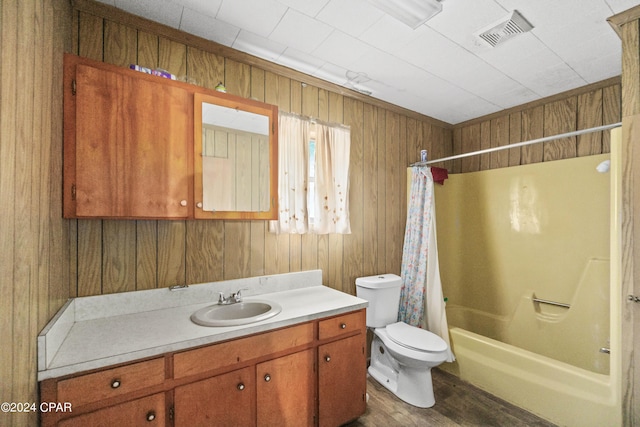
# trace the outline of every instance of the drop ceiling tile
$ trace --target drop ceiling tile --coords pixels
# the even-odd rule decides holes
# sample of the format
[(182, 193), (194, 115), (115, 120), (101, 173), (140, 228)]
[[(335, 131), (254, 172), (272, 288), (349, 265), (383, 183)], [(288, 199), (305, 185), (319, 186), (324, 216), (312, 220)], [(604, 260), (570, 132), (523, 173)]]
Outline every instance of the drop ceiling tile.
[(218, 11), (221, 5), (223, 0), (171, 0), (183, 6), (193, 10), (198, 11), (212, 17), (216, 17)]
[(358, 37), (368, 28), (382, 17), (385, 14), (364, 0), (332, 0), (317, 14), (317, 19), (354, 37)]
[(231, 46), (240, 31), (239, 28), (206, 15), (201, 12), (186, 8), (184, 8), (180, 29), (200, 37), (211, 40), (226, 46)]
[(115, 0), (115, 2), (104, 2), (109, 4), (113, 4), (118, 8), (129, 11), (129, 12), (152, 20), (174, 28), (178, 28), (180, 24), (180, 19), (183, 9), (181, 5), (168, 0)]
[(255, 34), (249, 31), (241, 30), (239, 33), (232, 46), (233, 48), (272, 62), (275, 62), (286, 49), (286, 46), (268, 39)]
[(333, 30), (331, 26), (315, 20), (295, 10), (289, 9), (285, 14), (283, 18), (269, 37), (272, 40), (289, 46), (295, 49), (308, 54), (317, 48), (321, 43)]
[[(373, 48), (359, 40), (351, 36), (336, 30), (331, 33), (320, 45), (318, 48), (313, 51), (313, 55), (319, 58), (339, 66), (349, 69), (361, 57), (368, 53), (372, 52)], [(353, 71), (361, 71), (357, 69)]]
[(310, 17), (316, 17), (319, 12), (328, 4), (330, 0), (277, 0), (281, 3), (289, 7)]
[(326, 63), (306, 53), (297, 50), (293, 48), (287, 48), (278, 59), (278, 63), (280, 64), (307, 74), (312, 75)]
[(264, 37), (268, 37), (278, 24), (286, 12), (288, 8), (275, 0), (224, 0), (216, 16), (217, 19), (233, 25), (239, 28), (250, 29), (250, 31)]
[[(383, 17), (370, 26), (359, 38), (363, 41), (387, 53), (393, 54), (400, 49), (417, 38), (430, 28), (424, 25), (414, 30), (397, 20), (385, 14)], [(392, 37), (388, 36), (392, 33)]]

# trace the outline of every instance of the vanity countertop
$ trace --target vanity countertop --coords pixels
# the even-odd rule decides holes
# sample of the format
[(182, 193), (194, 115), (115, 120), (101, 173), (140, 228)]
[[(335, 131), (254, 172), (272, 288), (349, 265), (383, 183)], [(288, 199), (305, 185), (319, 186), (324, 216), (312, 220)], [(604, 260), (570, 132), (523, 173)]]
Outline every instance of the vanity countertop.
[[(38, 337), (38, 381), (109, 366), (275, 329), (367, 307), (367, 301), (322, 285), (322, 274), (319, 269), (305, 272), (241, 279), (190, 286), (179, 290), (171, 291), (167, 288), (70, 299), (42, 331)], [(227, 294), (243, 289), (244, 300), (265, 299), (276, 301), (283, 309), (278, 315), (266, 320), (241, 326), (215, 327), (199, 326), (190, 320), (190, 315), (199, 309), (216, 303), (219, 291)]]

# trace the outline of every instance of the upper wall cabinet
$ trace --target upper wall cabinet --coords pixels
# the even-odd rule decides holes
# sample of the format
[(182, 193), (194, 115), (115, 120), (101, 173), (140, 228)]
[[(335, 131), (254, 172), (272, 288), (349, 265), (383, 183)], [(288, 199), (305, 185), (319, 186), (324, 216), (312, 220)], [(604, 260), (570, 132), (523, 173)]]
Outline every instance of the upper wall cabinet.
[[(63, 200), (64, 216), (68, 218), (188, 219), (195, 218), (254, 219), (274, 219), (277, 215), (277, 108), (270, 105), (143, 73), (71, 55), (64, 55), (64, 171)], [(266, 124), (266, 132), (234, 128), (234, 123), (219, 120), (218, 116), (229, 116), (229, 111), (236, 115), (247, 114), (255, 121)], [(211, 123), (202, 123), (203, 114), (216, 108), (224, 108), (207, 114)]]

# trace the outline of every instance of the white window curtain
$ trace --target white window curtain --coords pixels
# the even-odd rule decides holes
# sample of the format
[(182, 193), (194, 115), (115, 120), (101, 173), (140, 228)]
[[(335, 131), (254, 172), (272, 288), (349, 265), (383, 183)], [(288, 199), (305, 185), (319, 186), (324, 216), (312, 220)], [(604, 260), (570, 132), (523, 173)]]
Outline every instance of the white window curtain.
[[(324, 234), (333, 233), (346, 234), (350, 233), (349, 209), (348, 210), (349, 189), (350, 130), (347, 126), (326, 124), (295, 115), (281, 112), (279, 116), (279, 128), (278, 154), (279, 163), (278, 184), (279, 220), (270, 222), (270, 231), (278, 233), (301, 234), (305, 233)], [(312, 137), (312, 129), (315, 134), (315, 200), (308, 200), (309, 143)], [(315, 218), (310, 222), (308, 204), (314, 203)]]
[(350, 150), (350, 130), (342, 126), (328, 126), (317, 122), (316, 127), (316, 214), (312, 227), (312, 232), (318, 234), (336, 233), (341, 234), (350, 234), (349, 205), (349, 172)]

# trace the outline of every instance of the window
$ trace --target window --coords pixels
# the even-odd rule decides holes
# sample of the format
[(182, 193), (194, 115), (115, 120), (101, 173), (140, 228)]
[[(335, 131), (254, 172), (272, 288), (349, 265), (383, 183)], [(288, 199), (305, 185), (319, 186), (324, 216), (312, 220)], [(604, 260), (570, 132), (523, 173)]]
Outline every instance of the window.
[(274, 232), (297, 234), (307, 233), (324, 234), (332, 233), (349, 234), (350, 229), (348, 205), (350, 136), (350, 129), (345, 126), (328, 124), (285, 113), (279, 113), (279, 169), (278, 180), (279, 220), (270, 222), (270, 230)]

